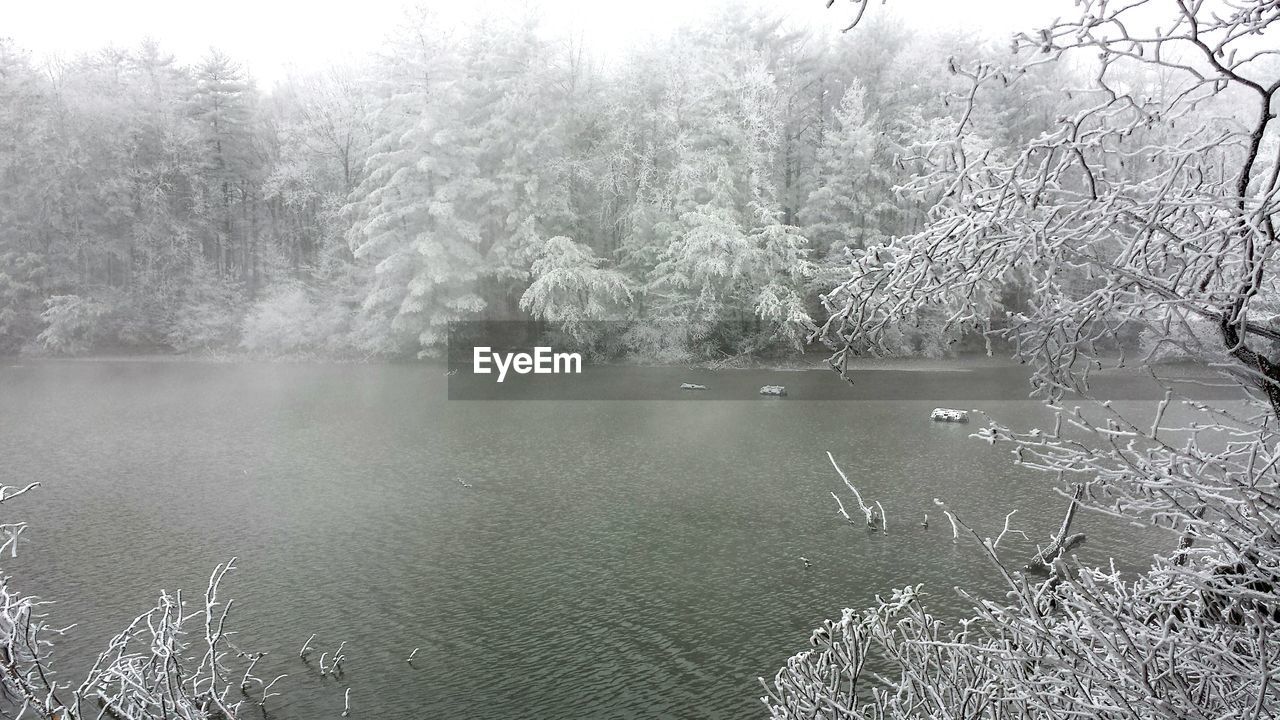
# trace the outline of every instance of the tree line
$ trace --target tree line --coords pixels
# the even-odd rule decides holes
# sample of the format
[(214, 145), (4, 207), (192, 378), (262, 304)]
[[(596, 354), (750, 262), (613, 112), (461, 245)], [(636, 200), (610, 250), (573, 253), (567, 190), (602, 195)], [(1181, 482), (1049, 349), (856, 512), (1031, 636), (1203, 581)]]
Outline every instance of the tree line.
[[(944, 100), (965, 85), (946, 65), (946, 56), (997, 57), (1008, 50), (968, 38), (918, 34), (887, 23), (856, 36), (791, 25), (766, 12), (734, 10), (640, 46), (613, 63), (596, 63), (580, 43), (542, 31), (534, 16), (493, 18), (445, 29), (427, 12), (393, 30), (382, 54), (324, 71), (295, 74), (264, 91), (241, 64), (217, 50), (185, 66), (155, 42), (41, 63), (9, 41), (0, 42), (0, 314), (0, 351), (70, 353), (159, 350), (368, 357), (415, 356), (440, 350), (450, 320), (538, 320), (600, 354), (677, 359), (735, 356), (795, 348), (826, 319), (821, 296), (845, 277), (851, 257), (926, 224), (932, 197), (898, 192), (922, 168), (918, 159), (954, 135), (963, 111)], [(1053, 125), (1071, 69), (1051, 65), (963, 110), (967, 141), (993, 152), (1021, 146)], [(940, 352), (951, 339), (927, 319), (898, 338), (901, 352)], [(1016, 282), (1003, 300), (1019, 303)]]

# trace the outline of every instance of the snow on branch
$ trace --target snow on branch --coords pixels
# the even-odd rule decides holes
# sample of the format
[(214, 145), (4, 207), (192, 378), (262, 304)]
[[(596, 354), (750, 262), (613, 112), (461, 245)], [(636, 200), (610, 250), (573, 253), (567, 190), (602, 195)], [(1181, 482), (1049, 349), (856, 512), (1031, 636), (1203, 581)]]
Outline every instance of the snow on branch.
[[(857, 501), (860, 509), (864, 516), (866, 524), (869, 529), (881, 529), (887, 533), (883, 508), (877, 501), (874, 508), (865, 503), (860, 493), (836, 462), (832, 455), (828, 450), (827, 455), (830, 462), (846, 486), (851, 492)], [(838, 505), (838, 511), (847, 521), (852, 522), (838, 496), (833, 492), (832, 495)]]
[[(1075, 16), (1015, 37), (1013, 63), (955, 60), (949, 66), (958, 84), (946, 116), (901, 160), (919, 171), (901, 192), (931, 208), (920, 230), (853, 254), (843, 281), (823, 298), (830, 317), (818, 335), (835, 349), (831, 364), (844, 374), (854, 355), (894, 353), (908, 328), (938, 317), (944, 333), (982, 333), (990, 351), (1003, 346), (1031, 369), (1032, 389), (1054, 415), (1053, 422), (1021, 431), (993, 421), (979, 437), (1009, 447), (1014, 462), (1059, 486), (1077, 484), (1061, 529), (1034, 564), (1051, 571), (1048, 579), (1003, 570), (1009, 593), (998, 599), (967, 594), (973, 617), (946, 624), (925, 609), (922, 587), (906, 587), (867, 611), (847, 610), (839, 623), (828, 623), (766, 684), (764, 701), (774, 718), (1043, 717), (1152, 718), (1273, 717), (1280, 702), (1280, 650), (1272, 640), (1280, 631), (1280, 420), (1280, 284), (1272, 273), (1280, 211), (1280, 129), (1274, 113), (1280, 88), (1280, 52), (1266, 39), (1280, 29), (1280, 13), (1270, 0), (1210, 3), (1083, 0)], [(1169, 545), (1146, 572), (1127, 574), (1066, 559), (1076, 505), (1169, 531)], [(1010, 152), (983, 136), (988, 98), (1056, 66), (1064, 73), (1054, 126)], [(1136, 363), (1162, 388), (1159, 403), (1112, 403), (1097, 377), (1123, 373)], [(1167, 357), (1199, 365), (1189, 378), (1157, 364)], [(1011, 513), (998, 539), (980, 545), (990, 557), (1010, 531)], [(1238, 389), (1237, 400), (1207, 400), (1221, 395), (1224, 386)], [(964, 526), (948, 511), (955, 541)]]

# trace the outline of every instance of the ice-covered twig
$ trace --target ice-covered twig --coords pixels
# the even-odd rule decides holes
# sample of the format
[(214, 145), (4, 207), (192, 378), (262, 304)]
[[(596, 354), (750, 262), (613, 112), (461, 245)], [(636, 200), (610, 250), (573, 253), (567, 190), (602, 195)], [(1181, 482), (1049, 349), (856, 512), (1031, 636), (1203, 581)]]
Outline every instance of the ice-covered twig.
[(1022, 535), (1025, 539), (1029, 539), (1023, 531), (1011, 530), (1010, 521), (1013, 515), (1018, 511), (1015, 509), (1006, 514), (1002, 531), (997, 538), (991, 545), (992, 549), (998, 548), (999, 544), (1008, 533), (1013, 532), (1017, 534)]
[(262, 696), (258, 702), (259, 707), (264, 706), (268, 699), (279, 695), (280, 694), (271, 690), (278, 681), (288, 676), (287, 674), (282, 674), (277, 676), (268, 683), (262, 686)]
[(933, 499), (934, 504), (942, 508), (944, 514), (950, 522), (953, 533), (953, 543), (958, 542), (959, 534), (959, 530), (956, 518), (953, 513), (949, 510), (944, 502), (937, 498)]
[(833, 490), (830, 494), (837, 503), (838, 507), (838, 512), (848, 523), (853, 521), (845, 509), (842, 502)]
[(25, 494), (30, 491), (41, 486), (41, 482), (32, 482), (20, 489), (13, 486), (0, 485), (0, 505)]
[[(833, 455), (828, 450), (827, 455), (830, 462), (833, 467), (839, 475), (846, 486), (851, 491), (858, 503), (860, 508), (864, 515), (866, 523), (869, 528), (874, 528), (877, 523), (876, 511), (865, 503), (860, 493), (834, 459)], [(844, 510), (842, 504), (840, 509)], [(849, 516), (845, 513), (846, 518)]]

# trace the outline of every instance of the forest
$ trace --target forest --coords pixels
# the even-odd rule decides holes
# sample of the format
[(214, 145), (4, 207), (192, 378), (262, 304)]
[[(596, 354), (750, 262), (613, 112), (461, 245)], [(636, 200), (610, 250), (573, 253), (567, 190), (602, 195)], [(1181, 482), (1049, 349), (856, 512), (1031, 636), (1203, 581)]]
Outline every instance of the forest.
[[(82, 517), (128, 533), (119, 554), (147, 564), (199, 542), (199, 522), (230, 502), (219, 532), (243, 534), (256, 521), (269, 538), (247, 547), (268, 554), (290, 520), (342, 623), (392, 629), (396, 670), (439, 661), (427, 686), (391, 680), (386, 665), (348, 685), (345, 639), (320, 650), (306, 638), (290, 671), (242, 648), (221, 585), (236, 560), (221, 561), (200, 599), (167, 593), (109, 642), (78, 685), (52, 673), (54, 642), (76, 626), (52, 622), (47, 601), (0, 580), (0, 709), (16, 707), (15, 718), (266, 717), (296, 682), (329, 682), (331, 716), (442, 700), (439, 680), (462, 678), (457, 659), (477, 649), (479, 673), (504, 691), (551, 668), (542, 693), (483, 698), (483, 717), (573, 717), (585, 706), (539, 715), (531, 699), (554, 699), (591, 682), (589, 701), (618, 701), (600, 717), (707, 716), (705, 681), (728, 683), (739, 647), (718, 656), (690, 640), (690, 627), (656, 634), (631, 621), (663, 604), (681, 619), (695, 615), (680, 601), (741, 578), (704, 617), (709, 637), (755, 637), (751, 606), (773, 566), (790, 568), (770, 610), (753, 619), (796, 627), (826, 567), (875, 600), (812, 626), (756, 696), (773, 720), (951, 718), (1264, 719), (1280, 716), (1280, 286), (1270, 256), (1280, 247), (1280, 5), (1274, 0), (1079, 0), (1070, 14), (1000, 41), (913, 32), (891, 23), (873, 0), (827, 3), (844, 11), (828, 28), (794, 27), (774, 14), (735, 7), (614, 59), (596, 60), (582, 42), (542, 30), (533, 15), (439, 24), (428, 12), (400, 25), (377, 56), (312, 74), (297, 73), (267, 90), (235, 59), (215, 51), (185, 66), (156, 44), (39, 62), (13, 43), (0, 43), (0, 351), (78, 355), (131, 352), (395, 360), (434, 356), (457, 321), (525, 321), (604, 357), (716, 361), (795, 351), (820, 342), (842, 380), (885, 383), (849, 362), (858, 356), (941, 355), (966, 343), (1001, 341), (1017, 403), (989, 397), (948, 411), (981, 420), (974, 429), (931, 422), (925, 403), (651, 403), (620, 412), (587, 402), (557, 408), (425, 402), (417, 391), (353, 382), (347, 370), (439, 374), (392, 366), (225, 364), (270, 371), (264, 380), (217, 384), (209, 365), (167, 363), (199, 372), (206, 394), (153, 382), (153, 367), (97, 374), (94, 365), (143, 366), (148, 363), (19, 363), (7, 366), (6, 402), (21, 404), (4, 433), (20, 465), (26, 444), (42, 449), (25, 462), (36, 472), (61, 473), (63, 457), (76, 455), (53, 538), (104, 544), (78, 532)], [(337, 553), (365, 537), (378, 551), (350, 557), (381, 574), (387, 566), (367, 560), (450, 519), (479, 530), (439, 536), (416, 547), (435, 575), (564, 545), (590, 562), (551, 564), (543, 587), (569, 589), (571, 580), (612, 593), (595, 603), (565, 593), (570, 630), (537, 638), (538, 612), (510, 611), (492, 585), (467, 585), (466, 602), (441, 608), (440, 635), (456, 624), (468, 632), (456, 643), (409, 643), (404, 629), (437, 613), (410, 612), (386, 599), (423, 586), (332, 581)], [(255, 424), (240, 421), (232, 396), (248, 401), (306, 371), (335, 372), (329, 405), (269, 395)], [(1031, 538), (1026, 518), (1046, 501), (1022, 493), (1034, 478), (1066, 502), (1057, 535)], [(652, 647), (622, 663), (646, 692), (664, 665), (678, 681), (637, 696), (600, 649)], [(616, 569), (687, 564), (685, 584), (616, 582)], [(1132, 537), (1102, 530), (1102, 519), (1159, 538), (1126, 568)], [(0, 481), (0, 507), (42, 487), (42, 479)], [(566, 639), (577, 666), (523, 656)], [(27, 521), (0, 522), (0, 553), (15, 553)], [(442, 511), (428, 522), (408, 513), (433, 483)], [(947, 573), (926, 584), (897, 575), (910, 559)], [(145, 503), (169, 491), (188, 514), (153, 513)], [(542, 601), (549, 595), (521, 573), (495, 572)], [(497, 515), (504, 502), (530, 521), (517, 527)], [(963, 584), (980, 564), (996, 589)], [(1004, 452), (1010, 475), (974, 461)], [(289, 433), (330, 418), (332, 435)], [(503, 539), (500, 553), (471, 553), (486, 538)], [(74, 599), (77, 578), (47, 565)], [(683, 704), (664, 705), (672, 688), (693, 688)], [(114, 431), (123, 460), (99, 452)], [(560, 448), (594, 446), (584, 461)]]
[[(384, 51), (361, 62), (291, 76), (264, 89), (238, 60), (213, 49), (196, 64), (181, 65), (156, 42), (40, 62), (11, 41), (0, 46), (0, 351), (56, 354), (166, 352), (368, 359), (425, 356), (440, 351), (450, 320), (539, 320), (599, 355), (681, 360), (794, 351), (828, 318), (822, 295), (843, 280), (852, 256), (924, 225), (938, 190), (909, 187), (927, 155), (966, 122), (967, 142), (1006, 155), (1052, 127), (1067, 102), (1059, 91), (1077, 71), (1064, 63), (1031, 70), (1012, 90), (987, 90), (973, 107), (950, 101), (967, 83), (947, 56), (1005, 61), (1009, 46), (961, 37), (918, 34), (887, 21), (845, 36), (835, 28), (793, 27), (776, 13), (727, 8), (713, 19), (641, 45), (611, 62), (597, 61), (578, 42), (543, 31), (535, 17), (495, 17), (442, 30), (426, 10), (394, 31)], [(938, 354), (964, 333), (926, 315), (897, 338), (896, 352)], [(1006, 307), (1018, 309), (1022, 285), (1014, 277), (1002, 295)], [(1160, 75), (1136, 70), (1131, 81), (1160, 93)]]

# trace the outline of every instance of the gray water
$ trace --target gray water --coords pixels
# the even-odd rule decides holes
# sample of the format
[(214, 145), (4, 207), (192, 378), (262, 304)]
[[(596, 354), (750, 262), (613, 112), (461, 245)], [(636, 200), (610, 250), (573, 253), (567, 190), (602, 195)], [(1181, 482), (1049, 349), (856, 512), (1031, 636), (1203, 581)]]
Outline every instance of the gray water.
[[(853, 389), (828, 372), (713, 374), (671, 369), (642, 371), (652, 380), (788, 385), (794, 398), (734, 401), (683, 397), (652, 401), (448, 401), (442, 370), (426, 365), (306, 365), (133, 362), (30, 362), (0, 366), (0, 484), (43, 483), (40, 489), (6, 511), (31, 521), (20, 557), (2, 565), (18, 586), (53, 600), (52, 624), (79, 623), (55, 654), (55, 665), (70, 673), (167, 588), (199, 593), (214, 565), (236, 555), (238, 568), (225, 584), (241, 646), (270, 653), (259, 674), (289, 673), (267, 707), (278, 720), (338, 717), (349, 685), (354, 718), (742, 718), (763, 716), (758, 681), (802, 648), (816, 623), (906, 584), (923, 583), (935, 612), (957, 618), (966, 608), (952, 588), (997, 591), (997, 574), (972, 543), (956, 543), (932, 500), (940, 497), (970, 523), (994, 537), (1007, 511), (1018, 509), (1014, 524), (1040, 542), (1056, 530), (1066, 504), (1045, 477), (1013, 466), (1007, 449), (968, 437), (977, 427), (932, 423), (930, 399), (849, 400), (871, 387), (876, 398), (917, 398), (921, 387), (977, 388), (971, 403), (1007, 423), (1027, 425), (1048, 416), (1036, 403), (1020, 399), (1026, 384), (1015, 367), (956, 373), (869, 371)], [(1089, 535), (1081, 559), (1139, 570), (1176, 539), (1086, 512), (1075, 527)], [(880, 500), (889, 515), (887, 536), (849, 526), (837, 517), (829, 491), (843, 489), (824, 454), (830, 450), (866, 497)], [(344, 679), (321, 678), (297, 659), (297, 650), (313, 632), (320, 652), (347, 641)], [(1018, 565), (1033, 552), (1034, 544), (1011, 536), (1000, 547)], [(403, 661), (416, 646), (421, 649), (412, 667)]]

